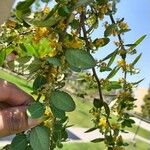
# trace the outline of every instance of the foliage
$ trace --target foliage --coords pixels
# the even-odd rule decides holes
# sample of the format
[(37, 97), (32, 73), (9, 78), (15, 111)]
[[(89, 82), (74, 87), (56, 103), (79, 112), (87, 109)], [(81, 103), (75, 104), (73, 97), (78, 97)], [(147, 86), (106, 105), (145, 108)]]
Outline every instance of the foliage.
[(150, 120), (150, 88), (149, 86), (148, 92), (144, 97), (143, 101), (144, 99), (144, 104), (142, 106), (142, 113), (144, 117)]
[[(62, 148), (63, 144), (62, 144), (68, 137), (66, 129), (67, 129), (68, 118), (66, 112), (74, 111), (76, 106), (71, 95), (65, 91), (66, 82), (72, 74), (72, 72), (86, 72), (87, 69), (92, 70), (83, 76), (84, 80), (89, 81), (96, 87), (99, 97), (95, 97), (93, 100), (93, 106), (89, 111), (93, 116), (92, 120), (94, 125), (88, 132), (98, 128), (105, 138), (99, 139), (93, 139), (93, 142), (104, 142), (108, 150), (113, 150), (117, 149), (122, 150), (126, 144), (124, 142), (120, 133), (126, 127), (131, 127), (134, 122), (127, 113), (134, 108), (134, 101), (137, 100), (133, 97), (132, 88), (140, 82), (129, 83), (127, 79), (128, 75), (133, 75), (139, 73), (135, 67), (141, 56), (141, 54), (135, 57), (134, 62), (128, 62), (127, 57), (131, 55), (136, 55), (136, 46), (141, 43), (145, 36), (140, 37), (136, 42), (127, 44), (125, 44), (121, 36), (130, 30), (126, 22), (122, 18), (117, 20), (114, 19), (113, 15), (116, 11), (115, 6), (116, 2), (113, 0), (59, 0), (52, 1), (54, 5), (51, 9), (50, 6), (50, 0), (41, 0), (39, 3), (45, 4), (43, 8), (34, 10), (33, 5), (38, 3), (34, 0), (23, 0), (25, 1), (19, 2), (14, 11), (14, 15), (2, 27), (0, 42), (1, 46), (0, 53), (0, 64), (4, 67), (14, 66), (14, 72), (16, 68), (21, 68), (22, 71), (16, 71), (20, 74), (25, 75), (28, 79), (33, 81), (32, 94), (37, 96), (36, 102), (33, 103), (28, 107), (27, 112), (28, 117), (37, 118), (44, 117), (45, 121), (40, 125), (27, 132), (17, 135), (9, 147), (16, 149), (16, 144), (19, 138), (17, 136), (21, 136), (24, 140), (23, 146), (28, 149), (48, 149)], [(102, 59), (96, 60), (92, 55), (110, 43), (110, 39), (115, 40), (116, 49), (111, 51)], [(110, 108), (106, 101), (103, 94), (103, 90), (109, 91), (118, 89), (118, 93), (114, 105)], [(92, 35), (98, 30), (106, 16), (111, 20), (104, 23), (103, 30), (104, 36), (94, 39)], [(5, 61), (5, 58), (12, 53), (17, 54), (16, 58), (17, 64), (13, 61)], [(116, 114), (117, 118), (117, 122), (110, 122), (112, 112)], [(123, 73), (123, 77), (117, 80), (113, 80), (118, 73)], [(98, 75), (104, 73), (109, 73), (105, 78), (99, 79)], [(117, 64), (115, 59), (119, 59)]]

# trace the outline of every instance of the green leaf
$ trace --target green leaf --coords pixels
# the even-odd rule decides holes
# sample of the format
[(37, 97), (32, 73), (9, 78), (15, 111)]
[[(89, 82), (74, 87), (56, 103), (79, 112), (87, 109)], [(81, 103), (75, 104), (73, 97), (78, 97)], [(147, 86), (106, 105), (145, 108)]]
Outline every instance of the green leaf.
[(63, 6), (59, 8), (58, 11), (59, 15), (64, 17), (68, 15), (70, 12), (70, 11), (67, 6)]
[(75, 103), (72, 98), (69, 94), (63, 91), (59, 91), (59, 90), (57, 91), (53, 91), (50, 98), (50, 101), (52, 104), (53, 105), (58, 109), (68, 112), (73, 111), (75, 108)]
[(47, 82), (46, 78), (42, 75), (38, 75), (36, 79), (34, 80), (33, 87), (33, 91), (35, 91), (42, 87), (43, 85), (47, 83)]
[(50, 143), (49, 134), (49, 129), (43, 126), (38, 126), (36, 127), (31, 130), (30, 137), (30, 143), (33, 150), (49, 150)]
[(145, 39), (146, 35), (141, 36), (134, 44), (133, 42), (133, 44), (130, 48), (130, 50), (132, 50), (137, 46)]
[(115, 55), (117, 55), (118, 51), (118, 47), (117, 49), (108, 55), (104, 58), (101, 60), (104, 61), (110, 58)]
[(109, 71), (113, 70), (112, 69), (108, 67), (100, 67), (100, 72)]
[(65, 118), (65, 111), (61, 110), (56, 108), (55, 106), (51, 105), (50, 108), (51, 106), (51, 110), (53, 114), (56, 118)]
[(31, 60), (32, 57), (30, 56), (24, 56), (26, 57), (21, 57), (15, 60), (21, 65), (23, 65)]
[(104, 138), (98, 138), (93, 140), (90, 142), (97, 143), (101, 142), (105, 140)]
[(138, 62), (142, 55), (142, 54), (143, 53), (139, 54), (131, 64), (132, 67)]
[(91, 128), (85, 131), (85, 133), (88, 133), (93, 131), (97, 129), (98, 128), (95, 127)]
[(107, 103), (104, 102), (103, 104), (105, 109), (105, 111), (108, 117), (110, 116), (110, 109)]
[(116, 28), (116, 24), (112, 24), (108, 26), (104, 32), (104, 36), (107, 37), (111, 35), (112, 29)]
[(77, 29), (78, 28), (80, 23), (79, 20), (74, 19), (70, 24), (73, 29)]
[(93, 107), (100, 108), (103, 106), (103, 101), (99, 99), (94, 98), (93, 104), (95, 106)]
[(96, 65), (96, 61), (95, 60), (90, 53), (86, 52), (85, 50), (75, 49), (68, 49), (65, 54), (65, 57), (67, 61), (70, 65), (71, 66), (81, 69), (89, 69), (95, 66)]
[(38, 102), (33, 102), (32, 104), (28, 106), (27, 111), (26, 111), (28, 116), (31, 118), (38, 118), (42, 117), (45, 111), (44, 105), (42, 103)]
[(5, 60), (6, 56), (6, 51), (5, 50), (1, 50), (0, 53), (0, 66), (2, 66)]
[(48, 57), (47, 60), (48, 63), (53, 65), (56, 66), (61, 66), (61, 63), (59, 59), (55, 57)]
[(28, 54), (29, 55), (33, 56), (38, 57), (38, 53), (37, 52), (33, 46), (32, 44), (25, 42), (23, 44), (25, 49)]
[(122, 88), (122, 87), (119, 82), (115, 81), (111, 81), (109, 84), (109, 88), (114, 89), (118, 89)]
[(137, 85), (144, 80), (144, 78), (136, 82), (133, 82), (130, 84)]
[(34, 59), (30, 65), (29, 65), (27, 69), (29, 70), (30, 74), (32, 74), (38, 71), (41, 67), (41, 61), (39, 59), (35, 58)]
[(30, 22), (34, 25), (38, 27), (49, 27), (53, 26), (58, 23), (61, 19), (61, 17), (53, 17), (55, 16), (51, 17), (45, 20), (31, 20)]
[(109, 61), (107, 65), (107, 67), (110, 67), (114, 61), (117, 55), (118, 51), (118, 49), (116, 50), (115, 51), (111, 56)]
[(116, 75), (116, 74), (119, 70), (121, 68), (115, 67), (110, 73), (107, 77), (106, 80), (108, 80)]
[(85, 6), (92, 2), (92, 0), (78, 0), (78, 1), (75, 6), (75, 8), (77, 8), (81, 6)]
[(34, 0), (24, 0), (26, 1), (18, 2), (18, 3), (16, 7), (16, 11), (15, 14), (16, 12), (16, 16), (20, 21), (24, 21), (23, 20), (25, 16), (26, 15), (31, 13), (30, 6), (36, 1)]
[(26, 150), (26, 148), (28, 144), (28, 142), (26, 136), (23, 134), (18, 134), (20, 135), (16, 135), (14, 139), (12, 141), (10, 147), (11, 150)]

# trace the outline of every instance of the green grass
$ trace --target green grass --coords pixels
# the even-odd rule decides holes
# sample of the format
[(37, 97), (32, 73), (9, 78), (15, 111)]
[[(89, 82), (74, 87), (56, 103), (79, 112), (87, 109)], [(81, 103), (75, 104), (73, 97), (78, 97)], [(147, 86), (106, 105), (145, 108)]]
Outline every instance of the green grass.
[[(68, 144), (64, 144), (63, 148), (61, 149), (56, 148), (56, 150), (103, 150), (105, 149), (105, 145), (102, 143), (66, 143)], [(126, 147), (126, 150), (148, 150), (150, 149), (150, 145), (139, 140), (136, 141), (136, 146), (133, 144), (135, 143), (129, 142), (129, 146)]]
[[(78, 98), (79, 99), (74, 98), (77, 106), (75, 111), (70, 113), (68, 113), (70, 124), (73, 124), (74, 126), (81, 127), (89, 128), (92, 127), (93, 124), (91, 120), (92, 116), (90, 113), (88, 113), (91, 107), (92, 107), (92, 103), (87, 100), (82, 100), (84, 99)], [(31, 86), (32, 84), (16, 76), (10, 74), (2, 70), (0, 70), (0, 78), (2, 78), (16, 84), (18, 86), (24, 90), (29, 93), (31, 93)], [(143, 138), (149, 139), (150, 132), (142, 128), (140, 128), (138, 134), (140, 136), (145, 137)], [(135, 125), (131, 128), (126, 128), (127, 130), (132, 132), (135, 133), (137, 126)], [(114, 115), (112, 118), (112, 122), (114, 120), (116, 120)]]

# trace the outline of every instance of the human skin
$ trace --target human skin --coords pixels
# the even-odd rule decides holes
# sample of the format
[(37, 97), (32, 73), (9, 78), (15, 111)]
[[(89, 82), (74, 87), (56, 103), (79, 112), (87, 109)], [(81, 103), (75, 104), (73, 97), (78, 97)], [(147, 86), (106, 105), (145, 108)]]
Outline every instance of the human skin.
[(27, 107), (33, 99), (32, 96), (29, 95), (15, 85), (7, 81), (0, 79), (0, 137), (8, 136), (9, 135), (18, 133), (24, 131), (33, 127), (41, 123), (42, 121), (42, 119), (32, 119), (27, 117), (26, 110)]

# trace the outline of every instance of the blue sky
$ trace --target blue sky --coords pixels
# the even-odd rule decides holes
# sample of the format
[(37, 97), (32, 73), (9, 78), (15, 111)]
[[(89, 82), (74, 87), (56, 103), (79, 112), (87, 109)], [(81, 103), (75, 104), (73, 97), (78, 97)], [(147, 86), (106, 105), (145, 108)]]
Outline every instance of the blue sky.
[[(145, 80), (141, 83), (140, 83), (139, 87), (143, 87), (147, 88), (149, 86), (150, 80), (150, 70), (148, 66), (150, 66), (150, 45), (149, 47), (150, 41), (150, 0), (121, 0), (119, 4), (117, 6), (118, 10), (116, 15), (114, 16), (117, 18), (125, 18), (131, 30), (131, 31), (125, 34), (125, 36), (123, 36), (125, 43), (130, 44), (132, 43), (140, 37), (146, 34), (147, 36), (143, 42), (137, 47), (138, 53), (143, 53), (141, 60), (138, 62), (137, 66), (141, 71), (139, 75), (136, 75), (132, 77), (129, 77), (132, 82), (145, 78)], [(108, 46), (107, 50), (104, 49), (100, 50), (96, 56), (98, 58), (102, 56), (106, 55), (106, 53), (110, 53), (109, 51), (110, 47), (112, 51), (115, 48), (110, 45), (111, 46)], [(102, 33), (96, 32), (94, 35), (95, 37), (101, 35), (102, 35)], [(133, 58), (129, 59), (132, 60), (132, 59)]]
[[(128, 32), (123, 36), (122, 37), (126, 44), (130, 44), (135, 42), (138, 38), (145, 34), (147, 35), (143, 42), (139, 45), (138, 45), (136, 49), (138, 53), (137, 54), (137, 55), (141, 53), (142, 53), (142, 56), (139, 62), (137, 63), (136, 68), (141, 69), (140, 74), (132, 76), (128, 75), (128, 80), (132, 82), (135, 82), (143, 78), (145, 78), (145, 80), (139, 84), (139, 87), (143, 87), (146, 88), (149, 86), (150, 80), (150, 70), (148, 69), (150, 65), (150, 45), (149, 47), (150, 41), (150, 0), (121, 0), (120, 3), (117, 4), (117, 13), (115, 14), (115, 18), (124, 18), (126, 23), (128, 23), (129, 27), (131, 30), (132, 31)], [(96, 59), (103, 58), (107, 53), (111, 53), (112, 50), (115, 50), (115, 48), (113, 44), (112, 43), (107, 46), (103, 48), (100, 49), (95, 55)], [(95, 33), (94, 31), (93, 37), (95, 38), (101, 36), (103, 36), (103, 33), (99, 27)], [(132, 62), (135, 58), (137, 56), (131, 57), (129, 57), (128, 61), (130, 64), (130, 60)], [(119, 73), (115, 79), (121, 77), (121, 73)], [(107, 75), (105, 72), (104, 74), (100, 75), (100, 77), (103, 77)], [(110, 22), (110, 19), (105, 19)]]
[(139, 61), (137, 65), (140, 69), (141, 71), (140, 75), (136, 76), (135, 79), (145, 78), (145, 80), (138, 86), (143, 87), (148, 87), (150, 82), (150, 44), (149, 46), (150, 42), (150, 0), (121, 0), (117, 7), (118, 7), (118, 13), (115, 15), (118, 17), (124, 17), (126, 21), (127, 21), (129, 26), (132, 30), (126, 34), (125, 38), (124, 36), (125, 41), (130, 43), (131, 42), (137, 39), (141, 36), (146, 34), (147, 36), (143, 42), (137, 47), (138, 52), (140, 53), (143, 52), (141, 60)]

